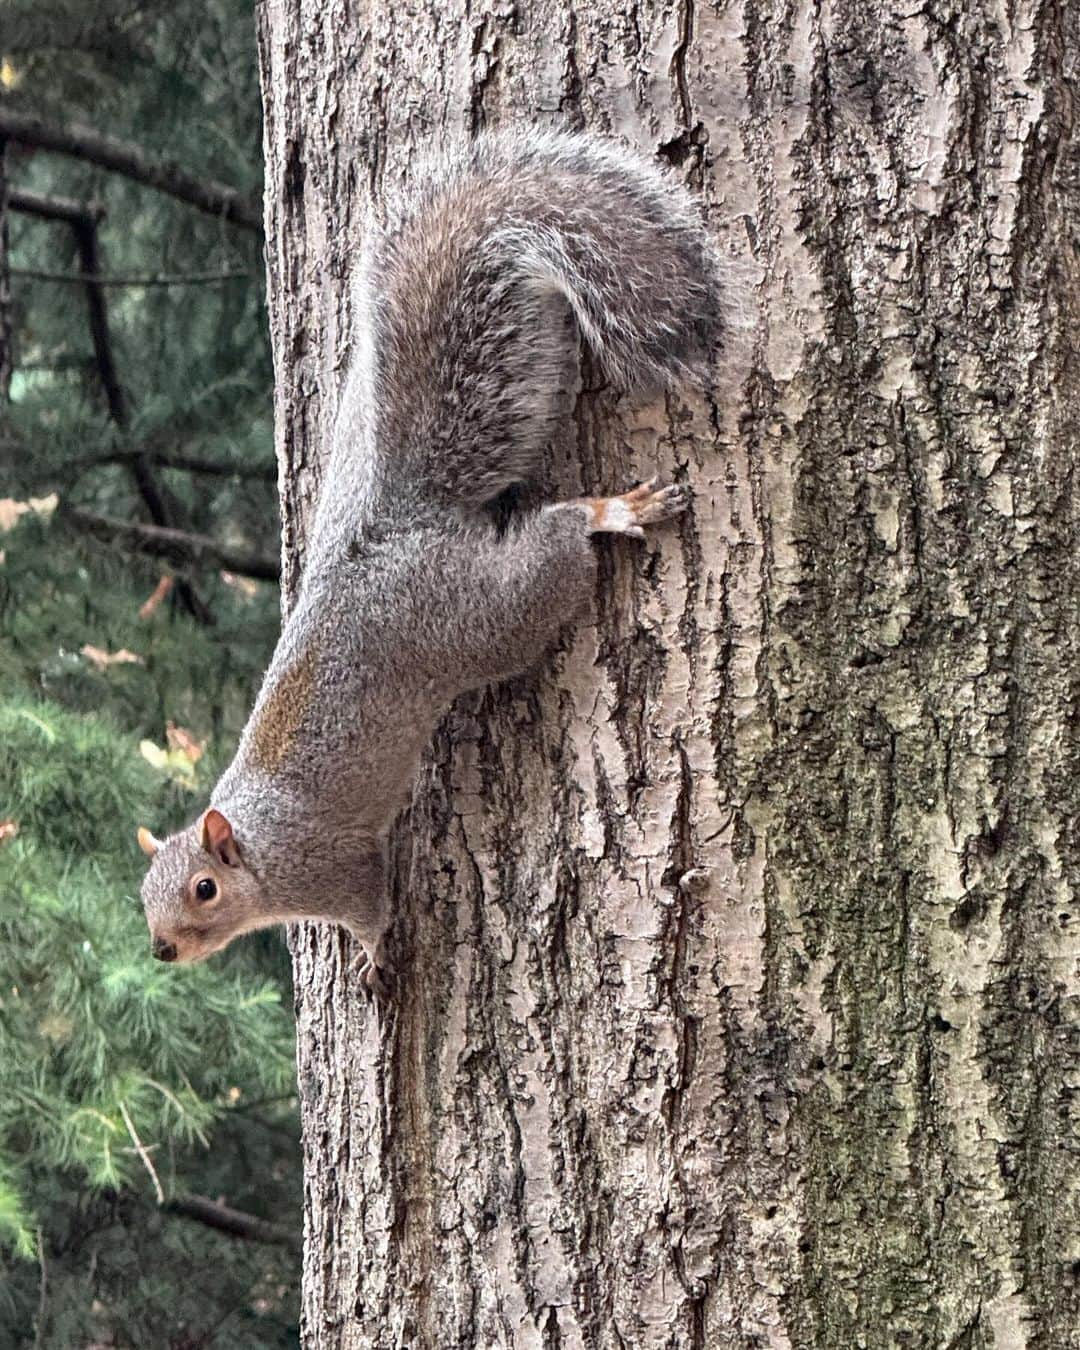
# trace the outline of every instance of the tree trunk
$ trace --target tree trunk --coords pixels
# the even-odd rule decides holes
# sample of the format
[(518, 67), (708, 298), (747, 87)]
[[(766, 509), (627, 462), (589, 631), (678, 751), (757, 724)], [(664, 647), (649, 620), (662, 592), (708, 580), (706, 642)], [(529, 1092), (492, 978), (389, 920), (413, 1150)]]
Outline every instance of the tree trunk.
[(600, 130), (667, 161), (699, 192), (720, 247), (747, 280), (747, 338), (708, 397), (693, 389), (642, 409), (586, 375), (573, 424), (554, 452), (560, 491), (616, 489), (657, 469), (693, 483), (693, 515), (643, 544), (604, 542), (595, 616), (539, 673), (460, 702), (440, 726), (396, 842), (398, 997), (383, 1015), (368, 1007), (330, 930), (297, 930), (294, 943), (307, 1184), (304, 1317), (308, 1347), (930, 1347), (1080, 1346), (1080, 967), (1077, 603), (1080, 563), (1075, 474), (1080, 316), (1078, 145), (1073, 114), (1080, 7), (938, 0), (930, 6), (835, 0), (828, 4), (497, 6), (264, 0), (259, 19), (266, 117), (268, 254), (288, 600), (295, 586), (332, 403), (348, 348), (347, 286), (365, 198), (400, 176), (428, 140), (514, 122)]

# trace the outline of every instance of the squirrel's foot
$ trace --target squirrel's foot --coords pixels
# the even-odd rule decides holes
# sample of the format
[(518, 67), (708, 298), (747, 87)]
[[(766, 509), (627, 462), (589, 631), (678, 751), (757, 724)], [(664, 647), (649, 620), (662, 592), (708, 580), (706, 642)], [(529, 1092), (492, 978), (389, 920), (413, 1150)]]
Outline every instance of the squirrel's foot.
[(675, 484), (660, 487), (658, 478), (654, 477), (621, 495), (604, 498), (581, 499), (576, 503), (589, 511), (589, 533), (603, 532), (623, 534), (642, 539), (645, 533), (644, 527), (668, 519), (684, 512), (690, 504), (692, 493), (687, 485)]
[(368, 995), (381, 1002), (389, 1001), (392, 992), (391, 983), (394, 974), (393, 969), (386, 956), (384, 945), (380, 939), (374, 950), (366, 944), (361, 944), (361, 949), (350, 964), (349, 971), (359, 977)]

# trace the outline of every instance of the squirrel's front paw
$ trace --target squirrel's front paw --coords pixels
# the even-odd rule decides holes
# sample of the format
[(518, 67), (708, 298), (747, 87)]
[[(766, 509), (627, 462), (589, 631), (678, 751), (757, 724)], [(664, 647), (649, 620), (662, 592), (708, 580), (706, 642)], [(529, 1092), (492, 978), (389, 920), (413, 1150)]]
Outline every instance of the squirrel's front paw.
[(671, 484), (660, 488), (658, 477), (653, 478), (624, 494), (622, 498), (634, 514), (638, 525), (652, 524), (681, 514), (689, 507), (692, 497), (691, 488), (685, 484)]
[(620, 533), (639, 538), (644, 538), (644, 526), (654, 524), (682, 513), (688, 508), (692, 497), (691, 489), (682, 483), (659, 487), (659, 478), (655, 477), (620, 495), (608, 498), (586, 499), (582, 503), (590, 512), (590, 532)]

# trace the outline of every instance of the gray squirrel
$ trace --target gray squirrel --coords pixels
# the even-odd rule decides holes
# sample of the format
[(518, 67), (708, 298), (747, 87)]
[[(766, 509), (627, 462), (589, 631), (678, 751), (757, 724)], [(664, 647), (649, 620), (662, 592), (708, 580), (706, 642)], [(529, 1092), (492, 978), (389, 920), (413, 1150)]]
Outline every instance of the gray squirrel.
[(331, 436), (330, 450), (295, 607), (286, 622), (232, 764), (217, 783), (209, 808), (190, 827), (161, 841), (142, 828), (138, 840), (152, 860), (141, 891), (155, 956), (164, 961), (198, 961), (247, 931), (298, 920), (327, 920), (347, 927), (360, 945), (359, 965), (369, 990), (385, 993), (384, 936), (391, 918), (384, 879), (384, 839), (410, 791), (419, 760), (440, 715), (459, 693), (524, 671), (544, 656), (564, 626), (587, 613), (595, 588), (594, 533), (643, 536), (645, 527), (685, 510), (688, 490), (650, 481), (620, 495), (558, 502), (517, 514), (501, 529), (490, 506), (513, 486), (537, 482), (545, 446), (568, 405), (580, 335), (610, 379), (626, 390), (666, 385), (699, 371), (723, 336), (723, 296), (718, 259), (686, 194), (636, 157), (591, 137), (527, 132), (482, 137), (426, 165), (368, 233), (353, 292), (353, 351)]

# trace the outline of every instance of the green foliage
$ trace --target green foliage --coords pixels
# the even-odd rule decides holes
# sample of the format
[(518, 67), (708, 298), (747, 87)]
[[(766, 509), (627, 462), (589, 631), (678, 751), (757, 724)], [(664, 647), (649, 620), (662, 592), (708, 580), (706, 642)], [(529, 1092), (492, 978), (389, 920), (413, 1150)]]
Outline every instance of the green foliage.
[[(210, 566), (189, 574), (145, 617), (139, 611), (168, 568), (76, 534), (62, 516), (25, 515), (0, 537), (0, 1346), (295, 1347), (298, 1262), (291, 1248), (237, 1240), (173, 1213), (158, 1198), (200, 1192), (294, 1230), (300, 1226), (300, 1179), (287, 958), (276, 934), (256, 935), (202, 966), (179, 969), (153, 963), (137, 895), (144, 864), (133, 837), (140, 822), (162, 833), (192, 817), (233, 750), (278, 627), (276, 587), (239, 588)], [(276, 553), (269, 347), (263, 310), (261, 240), (79, 159), (10, 146), (6, 165), (14, 187), (102, 205), (98, 269), (108, 276), (223, 274), (207, 284), (107, 287), (108, 338), (123, 394), (123, 416), (110, 413), (94, 351), (84, 286), (24, 274), (74, 272), (80, 259), (70, 226), (14, 212), (10, 217), (15, 369), (10, 406), (0, 409), (0, 499), (48, 495), (101, 515), (147, 522), (152, 512), (131, 464), (134, 450), (147, 455), (172, 524), (255, 554)], [(261, 129), (249, 0), (7, 0), (0, 26), (0, 55), (15, 83), (0, 96), (58, 122), (78, 122), (258, 197)], [(153, 767), (140, 742), (164, 748), (170, 721), (207, 749), (184, 775)], [(196, 622), (181, 600), (186, 579), (215, 623)], [(230, 471), (213, 475), (169, 466), (178, 457), (210, 461)]]
[[(199, 590), (218, 620), (212, 631), (192, 622), (169, 596), (146, 620), (139, 617), (139, 606), (151, 595), (162, 571), (154, 561), (108, 552), (92, 541), (66, 537), (60, 520), (41, 520), (28, 515), (8, 534), (0, 534), (5, 561), (0, 570), (0, 679), (32, 688), (72, 709), (109, 712), (123, 725), (160, 744), (168, 718), (192, 731), (197, 737), (226, 745), (244, 722), (279, 626), (277, 587), (259, 583), (248, 596), (211, 573), (204, 577)], [(125, 650), (140, 659), (100, 670), (81, 653), (87, 642), (109, 654)], [(169, 822), (191, 811), (191, 798), (170, 800)]]
[[(149, 1198), (192, 1186), (190, 1155), (208, 1148), (215, 1126), (238, 1104), (270, 1095), (287, 1098), (292, 1084), (292, 1026), (277, 982), (260, 973), (260, 956), (241, 947), (230, 960), (179, 970), (152, 962), (136, 893), (143, 866), (132, 835), (136, 821), (168, 815), (178, 789), (144, 762), (135, 740), (103, 717), (71, 713), (53, 705), (13, 696), (0, 704), (0, 801), (19, 832), (0, 849), (0, 1220), (5, 1238), (23, 1257), (33, 1254), (35, 1229), (56, 1222), (56, 1178), (63, 1173), (79, 1195), (140, 1189)], [(170, 1242), (207, 1241), (202, 1235), (168, 1233)]]
[(133, 805), (153, 818), (160, 804), (148, 769), (131, 740), (102, 719), (69, 715), (55, 706), (13, 700), (0, 707), (0, 735), (8, 751), (0, 767), (0, 794), (20, 831), (0, 854), (0, 941), (6, 954), (0, 1006), (0, 1066), (23, 1066), (29, 1054), (35, 1069), (0, 1091), (0, 1148), (11, 1176), (14, 1157), (27, 1154), (112, 1189), (134, 1184), (143, 1170), (158, 1170), (145, 1149), (149, 1144), (159, 1159), (170, 1150), (202, 1142), (231, 1089), (285, 1092), (291, 1080), (291, 1036), (278, 989), (268, 982), (206, 966), (173, 972), (148, 960), (145, 928), (135, 899), (141, 869), (133, 842)]
[[(80, 263), (71, 226), (16, 212), (9, 219), (16, 360), (6, 435), (0, 434), (0, 465), (12, 496), (61, 488), (67, 501), (113, 516), (146, 518), (143, 498), (128, 467), (101, 465), (102, 457), (138, 450), (192, 456), (242, 468), (272, 467), (271, 359), (264, 313), (262, 245), (257, 235), (206, 216), (181, 202), (76, 158), (10, 149), (7, 163), (14, 186), (103, 207), (98, 233), (100, 272), (112, 276), (223, 275), (221, 281), (175, 286), (118, 286), (105, 289), (109, 342), (126, 407), (123, 424), (110, 417), (95, 359), (84, 286), (22, 273), (76, 273)], [(237, 0), (159, 4), (109, 4), (105, 15), (85, 0), (23, 0), (7, 7), (0, 33), (23, 39), (9, 57), (18, 81), (7, 99), (59, 122), (79, 121), (186, 169), (258, 196), (261, 128), (250, 5)], [(272, 481), (228, 476), (210, 478), (161, 467), (154, 471), (177, 526), (274, 551), (276, 507)]]
[(0, 1164), (0, 1241), (12, 1248), (19, 1257), (30, 1258), (34, 1252), (34, 1241), (31, 1221), (26, 1211), (23, 1196), (7, 1170)]

